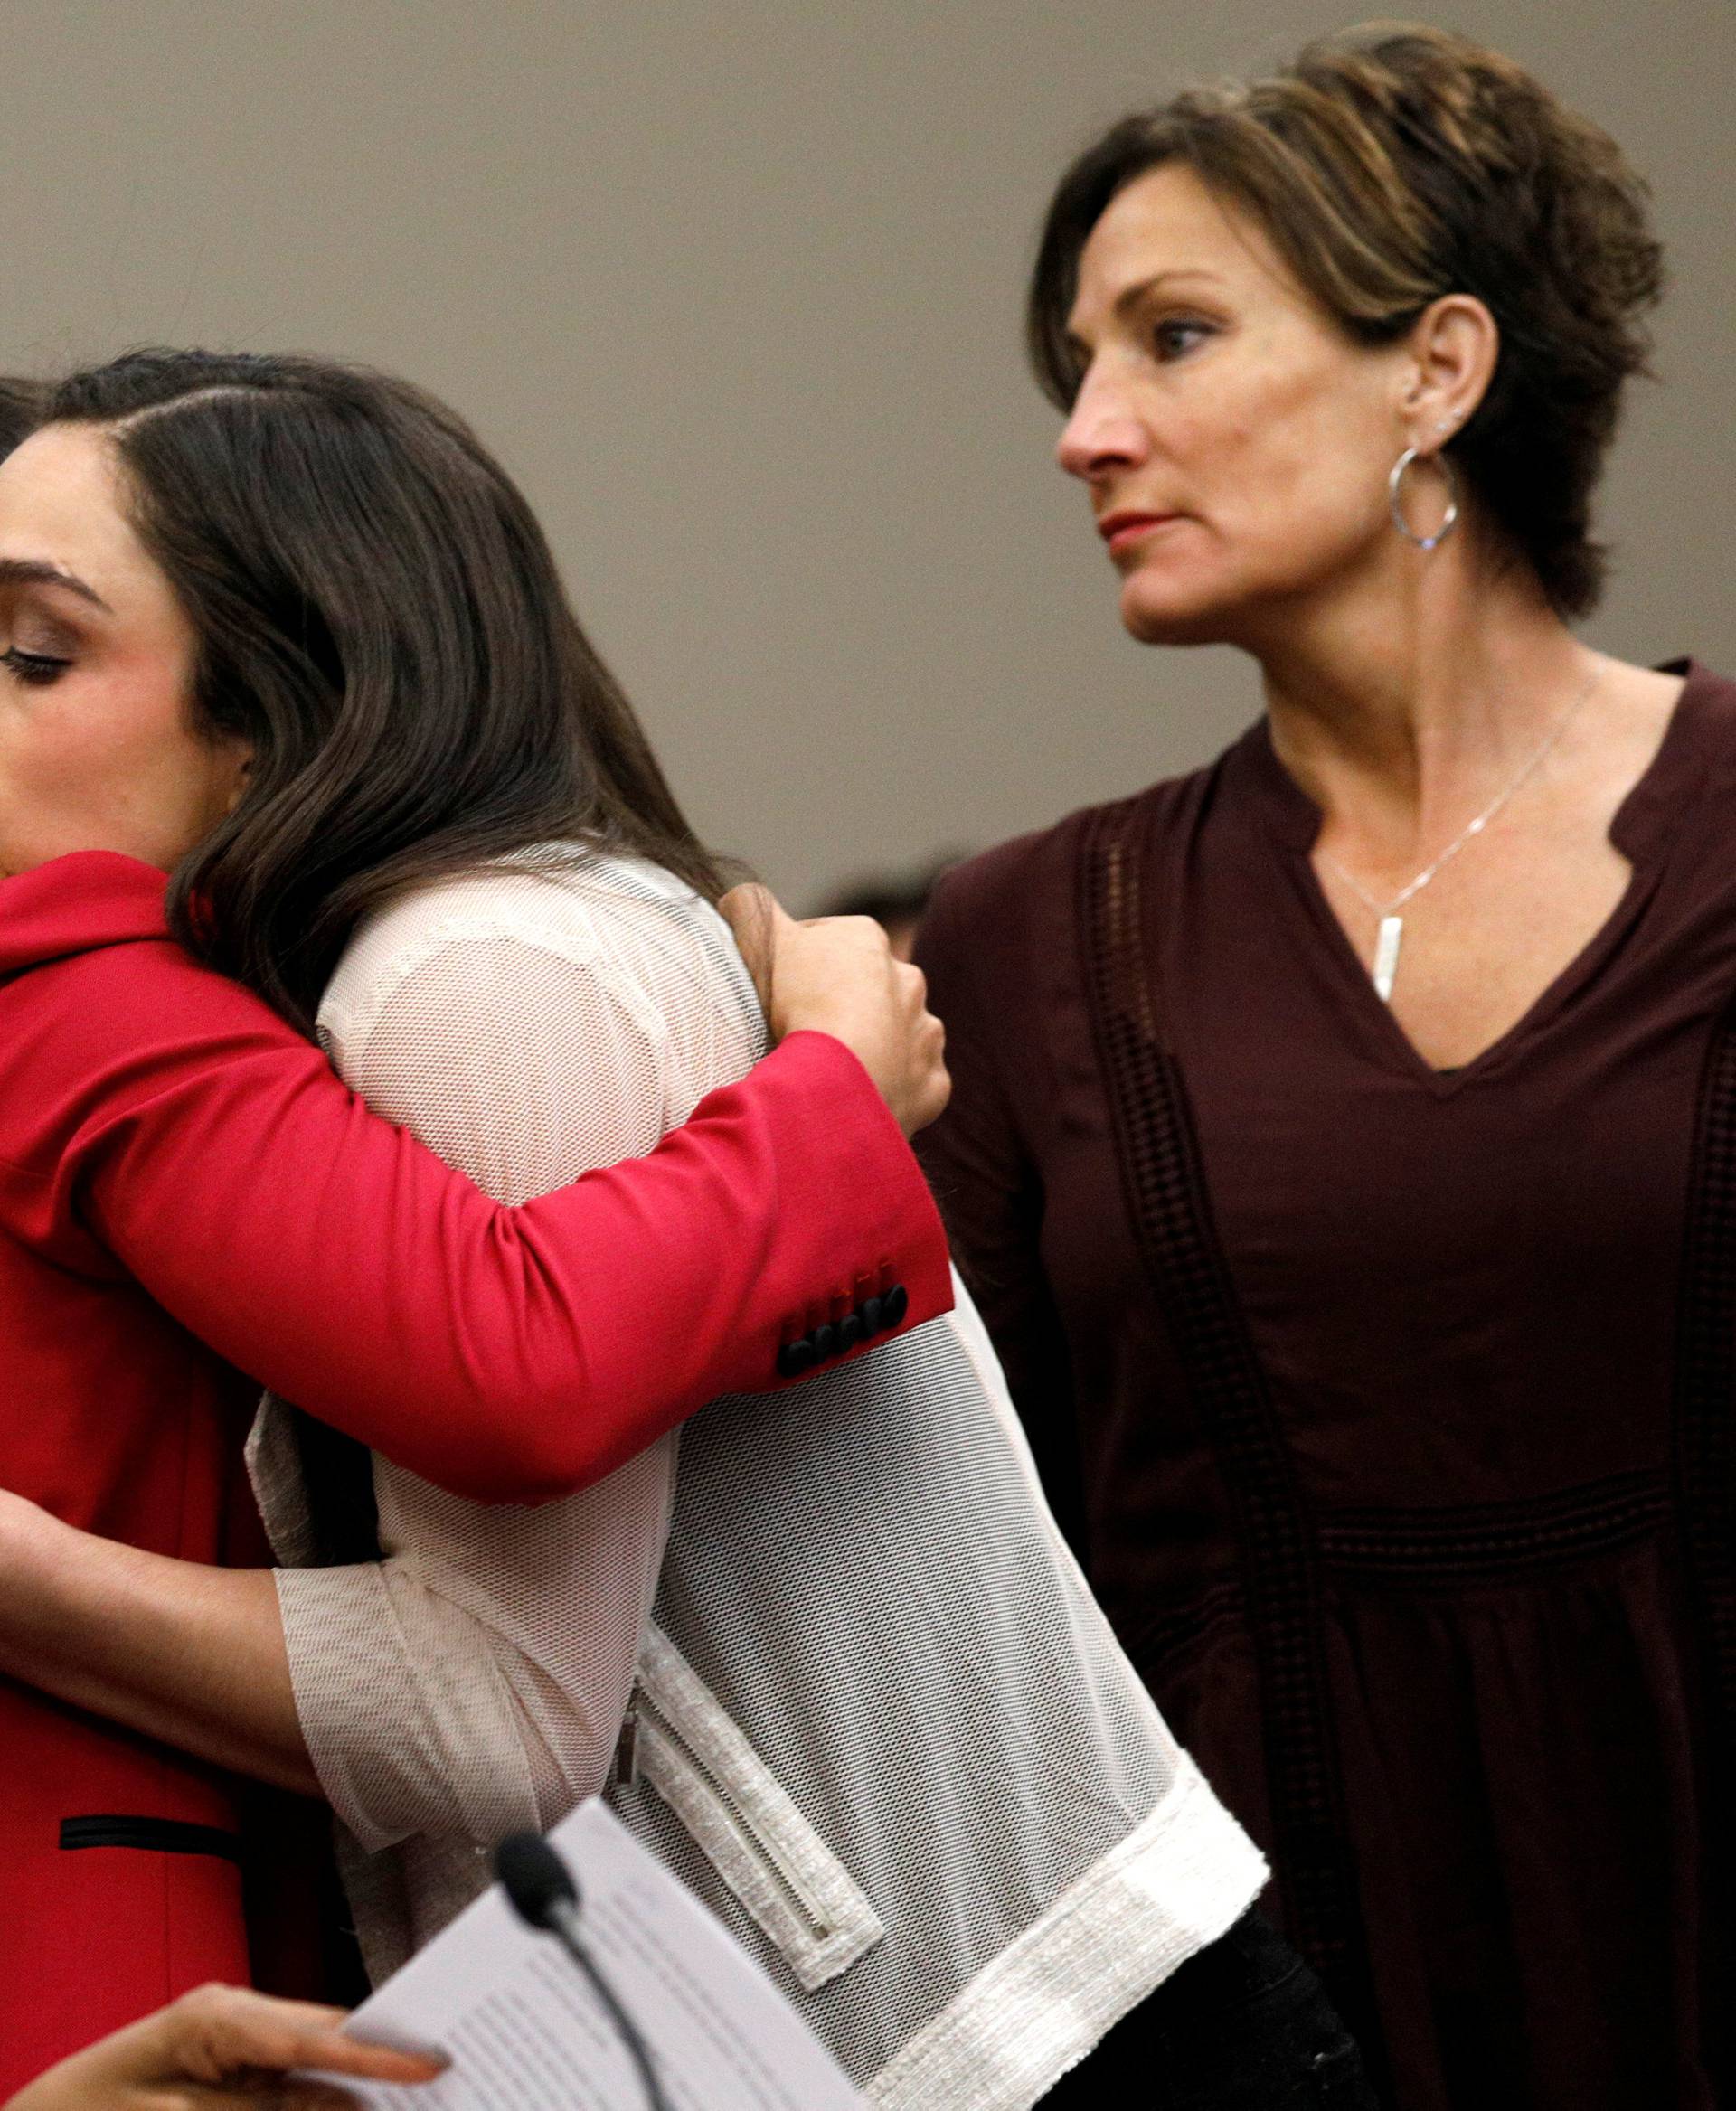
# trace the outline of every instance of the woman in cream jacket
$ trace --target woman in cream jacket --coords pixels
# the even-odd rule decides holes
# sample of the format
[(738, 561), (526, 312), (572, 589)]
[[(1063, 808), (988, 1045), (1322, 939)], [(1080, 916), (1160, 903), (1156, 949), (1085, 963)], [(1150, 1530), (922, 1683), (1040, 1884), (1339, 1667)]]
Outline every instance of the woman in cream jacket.
[[(278, 1621), (243, 1636), (222, 1608), (231, 1579), (175, 1579), (187, 1647), (154, 1697), (197, 1745), (199, 1679), (288, 1669), (299, 1720), (269, 1764), (283, 1775), (310, 1767), (335, 1807), (356, 1920), (374, 1972), (388, 1970), (486, 1883), (488, 1847), (599, 1791), (751, 1949), (876, 2104), (1016, 2111), (1037, 2101), (1127, 2012), (1238, 1924), (1265, 1878), (1260, 1860), (1173, 1740), (1112, 1639), (1049, 1516), (991, 1353), (970, 1306), (845, 1361), (905, 1319), (909, 1287), (872, 1255), (855, 1279), (803, 1312), (781, 1349), (783, 1373), (813, 1371), (797, 1409), (759, 1395), (715, 1401), (681, 1439), (660, 1438), (586, 1494), (539, 1510), (488, 1509), (449, 1495), (382, 1456), (308, 1462), (294, 1410), (269, 1401), (254, 1435), (254, 1475), (278, 1552)], [(651, 1150), (714, 1087), (743, 1075), (764, 1049), (761, 1008), (722, 924), (688, 880), (619, 843), (501, 834), (494, 854), (383, 900), (353, 933), (320, 1006), (320, 1034), (345, 1081), (505, 1201)], [(401, 475), (385, 421), (359, 418), (354, 488), (318, 495), (353, 568), (376, 562), (377, 478)], [(1287, 2017), (1263, 2102), (1306, 2101), (1324, 2072), (1347, 2078), (1355, 2057), (1329, 2017)], [(510, 549), (445, 606), (453, 625), (489, 593), (522, 591)], [(260, 500), (259, 542), (301, 495), (279, 486)], [(61, 1534), (54, 1561), (64, 1616), (80, 1551)], [(402, 738), (413, 741), (423, 701), (405, 689)], [(158, 384), (175, 397), (194, 392), (194, 371)], [(1228, 2087), (1241, 2050), (1233, 2033), (1220, 2059)], [(277, 613), (256, 598), (241, 619), (267, 626)], [(350, 765), (335, 741), (318, 759), (338, 772)], [(462, 774), (461, 752), (428, 764)]]

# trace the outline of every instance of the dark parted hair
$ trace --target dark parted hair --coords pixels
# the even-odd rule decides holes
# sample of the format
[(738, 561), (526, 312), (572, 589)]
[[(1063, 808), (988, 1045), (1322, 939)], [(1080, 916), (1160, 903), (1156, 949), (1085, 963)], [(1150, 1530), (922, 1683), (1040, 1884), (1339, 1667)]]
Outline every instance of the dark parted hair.
[(627, 700), (579, 627), (542, 532), (517, 487), (461, 419), (425, 391), (384, 374), (314, 358), (146, 349), (70, 376), (49, 392), (42, 420), (93, 424), (113, 434), (132, 523), (189, 617), (198, 643), (191, 707), (200, 732), (247, 740), (255, 755), (241, 801), (171, 876), (171, 926), (198, 957), (250, 986), (305, 1032), (355, 921), (395, 889), (541, 843), (572, 843), (646, 855), (714, 900), (725, 880), (684, 819)]
[(49, 390), (47, 383), (22, 377), (0, 376), (0, 459), (10, 454), (40, 425)]
[(1646, 369), (1651, 344), (1642, 318), (1663, 291), (1663, 252), (1650, 228), (1648, 192), (1607, 133), (1563, 106), (1516, 62), (1462, 37), (1420, 25), (1378, 25), (1310, 44), (1291, 65), (1268, 79), (1193, 89), (1116, 124), (1077, 159), (1060, 182), (1043, 229), (1027, 301), (1027, 346), (1044, 392), (1066, 408), (1082, 376), (1067, 333), (1081, 250), (1096, 221), (1123, 186), (1162, 164), (1178, 162), (1260, 225), (1303, 287), (1354, 341), (1374, 346), (1399, 339), (1435, 299), (1457, 292), (1482, 299), (1500, 328), (1499, 359), (1487, 392), (1448, 450), (1508, 551), (1530, 565), (1552, 607), (1565, 617), (1589, 613), (1601, 595), (1608, 555), (1591, 536), (1591, 497), (1617, 424), (1623, 382)]

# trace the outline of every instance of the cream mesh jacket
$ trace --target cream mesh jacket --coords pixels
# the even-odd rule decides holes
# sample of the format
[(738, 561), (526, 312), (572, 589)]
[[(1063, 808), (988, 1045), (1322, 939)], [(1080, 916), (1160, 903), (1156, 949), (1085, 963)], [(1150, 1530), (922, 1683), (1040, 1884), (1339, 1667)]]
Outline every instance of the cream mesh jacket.
[[(279, 1595), (299, 1712), (327, 1796), (370, 1969), (382, 1975), (485, 1888), (492, 1843), (603, 1789), (618, 1814), (744, 1941), (876, 2105), (1022, 2111), (1184, 1959), (1230, 1926), (1265, 1881), (1261, 1860), (1174, 1740), (1115, 1642), (1049, 1515), (991, 1348), (962, 1286), (957, 1312), (779, 1395), (724, 1399), (594, 1488), (537, 1511), (468, 1504), (377, 1457), (373, 1466), (383, 1560), (363, 1567), (308, 1568), (310, 1515), (285, 1408), (267, 1400), (253, 1436), (254, 1476), (280, 1560)], [(593, 860), (554, 876), (519, 860), (414, 891), (374, 918), (350, 946), (321, 1011), (321, 1036), (346, 1081), (503, 1201), (519, 1201), (651, 1147), (712, 1088), (741, 1077), (764, 1048), (760, 1011), (722, 919), (665, 873), (621, 860)]]

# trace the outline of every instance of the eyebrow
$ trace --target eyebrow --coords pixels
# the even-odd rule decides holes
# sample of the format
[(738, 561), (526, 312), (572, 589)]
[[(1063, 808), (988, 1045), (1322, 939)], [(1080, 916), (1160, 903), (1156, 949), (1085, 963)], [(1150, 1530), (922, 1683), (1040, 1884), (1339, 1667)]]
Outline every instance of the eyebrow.
[(0, 558), (0, 587), (21, 585), (47, 585), (64, 589), (110, 615), (115, 613), (109, 604), (90, 586), (76, 574), (43, 561)]
[(1220, 275), (1203, 268), (1178, 268), (1158, 273), (1124, 290), (1114, 302), (1114, 312), (1121, 316), (1135, 307), (1157, 287), (1172, 280), (1202, 280), (1215, 284), (1222, 283)]

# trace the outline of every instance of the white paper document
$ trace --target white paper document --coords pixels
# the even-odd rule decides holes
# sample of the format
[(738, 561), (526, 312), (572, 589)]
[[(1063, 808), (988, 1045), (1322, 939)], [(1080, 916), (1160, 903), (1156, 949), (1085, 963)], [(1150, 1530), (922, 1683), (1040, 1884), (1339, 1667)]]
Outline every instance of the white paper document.
[[(580, 1922), (588, 1951), (649, 2046), (673, 2111), (865, 2111), (865, 2102), (781, 1993), (718, 1922), (597, 1801), (574, 1811), (549, 1837), (571, 1868), (581, 1894)], [(439, 2081), (416, 2088), (343, 2083), (361, 2103), (389, 2111), (646, 2111), (646, 2098), (634, 2062), (583, 1974), (552, 1938), (524, 1927), (496, 1887), (469, 1908), (354, 2014), (353, 2034), (393, 2045), (445, 2051), (453, 2066)]]

